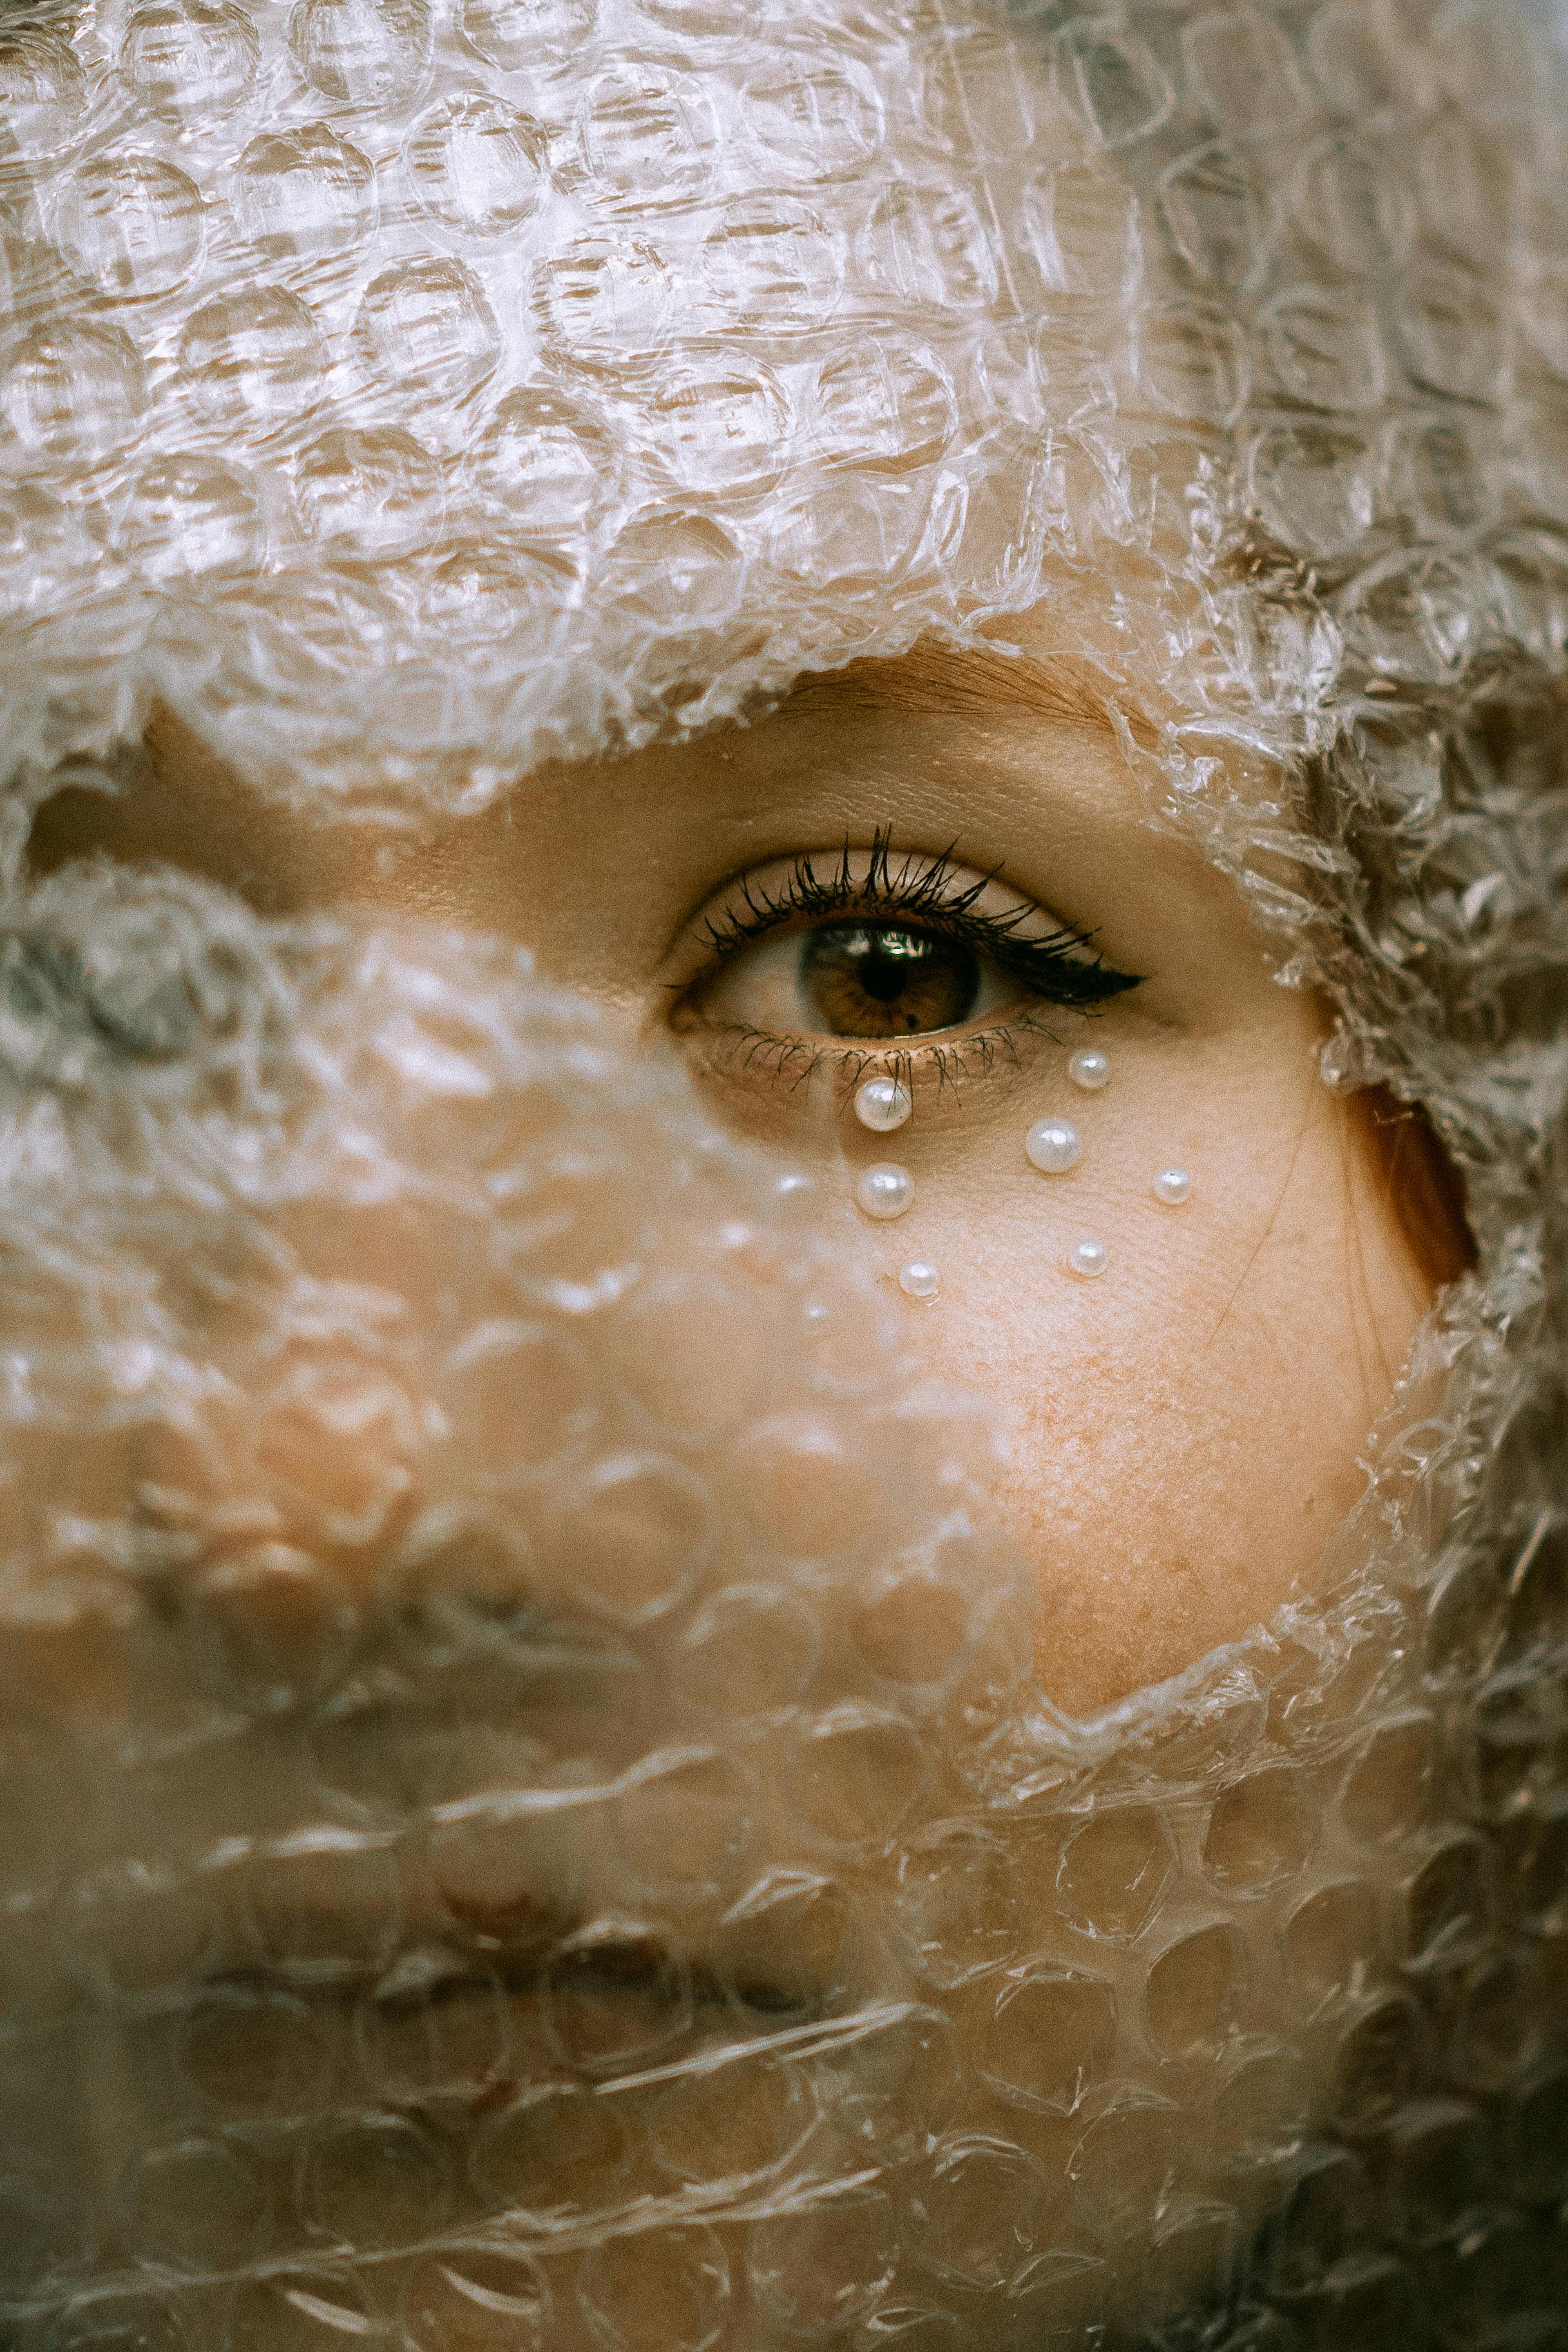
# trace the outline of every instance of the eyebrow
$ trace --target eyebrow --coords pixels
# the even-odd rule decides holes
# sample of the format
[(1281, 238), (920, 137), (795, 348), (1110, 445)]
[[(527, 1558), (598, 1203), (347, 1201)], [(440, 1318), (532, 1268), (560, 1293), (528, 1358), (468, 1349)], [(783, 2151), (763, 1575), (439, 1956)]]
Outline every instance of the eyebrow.
[(779, 708), (790, 716), (886, 712), (976, 718), (1010, 709), (1118, 736), (1118, 714), (1139, 740), (1152, 741), (1156, 733), (1147, 716), (1118, 696), (1109, 677), (1093, 662), (1068, 654), (1042, 658), (925, 638), (903, 656), (861, 658), (838, 670), (806, 676), (792, 689)]

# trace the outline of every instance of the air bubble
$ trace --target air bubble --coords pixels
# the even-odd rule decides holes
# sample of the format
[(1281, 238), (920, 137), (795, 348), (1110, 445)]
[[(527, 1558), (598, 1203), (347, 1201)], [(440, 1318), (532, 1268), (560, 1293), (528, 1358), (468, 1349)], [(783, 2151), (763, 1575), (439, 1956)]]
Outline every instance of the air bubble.
[(262, 45), (251, 16), (235, 0), (151, 0), (131, 14), (120, 47), (120, 70), (129, 87), (153, 113), (205, 124), (234, 112), (253, 87)]
[(289, 39), (297, 65), (308, 82), (327, 98), (365, 112), (392, 110), (417, 97), (428, 74), (432, 42), (431, 17), (424, 0), (298, 0), (289, 20)]
[(328, 548), (382, 559), (407, 555), (430, 545), (439, 533), (444, 501), (438, 464), (409, 434), (395, 429), (369, 432), (333, 427), (301, 456), (293, 473), (298, 509), (310, 531)]
[(651, 360), (670, 339), (676, 306), (676, 283), (668, 266), (649, 241), (630, 236), (612, 238), (591, 236), (579, 239), (542, 263), (534, 281), (534, 300), (545, 334), (570, 355), (591, 367), (611, 373), (637, 357)]
[(241, 572), (255, 566), (265, 543), (265, 526), (254, 481), (246, 471), (212, 457), (195, 456), (156, 459), (135, 478), (120, 518), (116, 539), (125, 559), (155, 579), (220, 571)]
[(871, 73), (855, 58), (835, 58), (826, 49), (805, 53), (780, 47), (749, 72), (743, 92), (745, 131), (765, 153), (771, 165), (793, 180), (826, 180), (866, 168), (881, 151), (885, 135), (885, 110)]
[(410, 134), (405, 150), (411, 179), (423, 205), (432, 215), (460, 234), (489, 237), (516, 229), (533, 215), (547, 193), (547, 142), (541, 126), (494, 100), (472, 93), (441, 100), (422, 116)]
[(204, 306), (190, 318), (179, 345), (179, 364), (201, 409), (216, 423), (263, 429), (302, 414), (318, 402), (325, 389), (326, 346), (319, 326), (306, 304), (288, 289), (273, 284), (235, 293)]
[(291, 255), (343, 254), (357, 250), (374, 227), (377, 210), (374, 168), (364, 154), (324, 122), (312, 122), (293, 131), (264, 134), (253, 141), (241, 155), (229, 185), (229, 201), (241, 231), (262, 255), (274, 259)]
[(579, 105), (576, 124), (578, 148), (593, 199), (608, 209), (630, 211), (640, 218), (671, 205), (689, 204), (707, 191), (716, 166), (721, 136), (707, 87), (695, 77), (669, 73), (654, 65), (626, 62), (611, 65), (589, 82)]
[(596, 0), (462, 0), (458, 19), (462, 39), (479, 57), (506, 73), (533, 71), (542, 76), (567, 75), (574, 59), (584, 54), (595, 30)]
[(642, 418), (651, 461), (666, 468), (674, 481), (694, 492), (710, 491), (716, 486), (735, 495), (760, 495), (771, 488), (790, 460), (793, 425), (787, 401), (773, 373), (758, 364), (737, 364), (733, 360), (703, 354), (672, 361), (660, 370), (658, 384), (652, 388)]
[(76, 262), (110, 295), (142, 299), (170, 292), (191, 274), (202, 254), (205, 225), (201, 194), (189, 178), (174, 165), (147, 156), (124, 153), (100, 157), (82, 166), (63, 189), (56, 209), (57, 232)]
[(720, 523), (701, 511), (654, 513), (631, 525), (605, 552), (605, 585), (621, 613), (645, 627), (668, 629), (678, 618), (689, 627), (716, 627), (733, 611), (738, 602), (743, 576), (743, 556), (737, 541)]
[(793, 195), (769, 193), (732, 198), (719, 213), (703, 241), (700, 258), (706, 322), (713, 331), (775, 337), (803, 331), (830, 316), (837, 308), (846, 266), (844, 241), (812, 206)]
[(495, 406), (472, 453), (470, 467), (476, 484), (510, 530), (531, 536), (569, 539), (585, 528), (616, 493), (620, 453), (603, 419), (581, 403), (547, 388), (525, 388), (510, 393)]
[(139, 425), (146, 405), (146, 378), (139, 351), (128, 337), (112, 326), (84, 323), (42, 327), (12, 347), (0, 377), (0, 413), (23, 463), (91, 463), (127, 443)]
[(1375, 310), (1366, 299), (1349, 289), (1309, 288), (1281, 296), (1269, 307), (1264, 321), (1268, 354), (1280, 386), (1292, 396), (1326, 412), (1358, 414), (1376, 407), (1383, 395), (1387, 364)]
[(581, 592), (581, 574), (566, 558), (550, 550), (520, 548), (507, 551), (479, 551), (449, 556), (430, 573), (422, 605), (430, 630), (458, 646), (490, 646), (510, 640), (531, 655), (549, 649)]
[(1070, 26), (1057, 36), (1058, 72), (1063, 83), (1076, 100), (1089, 131), (1100, 145), (1112, 149), (1125, 148), (1147, 136), (1163, 121), (1173, 103), (1170, 80), (1150, 47), (1105, 18), (1095, 18), (1083, 25)]
[(60, 30), (23, 18), (9, 26), (0, 49), (0, 103), (8, 133), (24, 155), (47, 156), (71, 142), (86, 100), (86, 80), (80, 64)]
[(500, 353), (500, 331), (478, 275), (457, 257), (421, 257), (402, 262), (379, 274), (367, 288), (353, 329), (355, 352), (368, 376), (377, 383), (410, 387), (440, 401), (459, 401), (475, 391), (493, 372)]

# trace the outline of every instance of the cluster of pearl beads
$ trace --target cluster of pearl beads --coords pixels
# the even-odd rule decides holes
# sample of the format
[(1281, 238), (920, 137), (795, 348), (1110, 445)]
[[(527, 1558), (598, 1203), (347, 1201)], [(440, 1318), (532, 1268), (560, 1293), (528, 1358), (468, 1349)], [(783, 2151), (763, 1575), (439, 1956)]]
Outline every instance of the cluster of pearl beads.
[[(1039, 1119), (1026, 1131), (1025, 1153), (1035, 1169), (1047, 1175), (1066, 1174), (1079, 1164), (1083, 1151), (1082, 1137), (1069, 1119), (1058, 1116)], [(1072, 1055), (1068, 1069), (1075, 1083), (1087, 1091), (1100, 1091), (1109, 1082), (1110, 1072), (1106, 1055), (1087, 1047)], [(1184, 1203), (1193, 1194), (1193, 1178), (1189, 1171), (1173, 1165), (1161, 1170), (1152, 1180), (1151, 1191), (1161, 1205), (1174, 1207)], [(1110, 1257), (1103, 1243), (1085, 1237), (1073, 1244), (1067, 1253), (1068, 1268), (1083, 1278), (1095, 1278), (1106, 1270)]]
[[(904, 1214), (913, 1202), (914, 1181), (907, 1170), (893, 1162), (877, 1162), (861, 1171), (856, 1183), (856, 1198), (864, 1214), (877, 1222), (891, 1221)], [(854, 1110), (861, 1125), (875, 1133), (893, 1133), (908, 1122), (913, 1108), (910, 1088), (895, 1076), (879, 1076), (863, 1080), (854, 1094)], [(1084, 1144), (1073, 1122), (1058, 1116), (1044, 1118), (1029, 1127), (1025, 1140), (1026, 1156), (1038, 1171), (1050, 1175), (1067, 1174), (1079, 1163)], [(1098, 1048), (1083, 1047), (1069, 1056), (1068, 1076), (1083, 1092), (1100, 1092), (1110, 1082), (1110, 1058)], [(1083, 1279), (1098, 1279), (1109, 1267), (1109, 1253), (1104, 1243), (1087, 1235), (1075, 1241), (1065, 1254), (1068, 1269)], [(1193, 1179), (1189, 1171), (1173, 1165), (1161, 1170), (1152, 1181), (1152, 1196), (1164, 1206), (1179, 1206), (1192, 1197)], [(900, 1286), (909, 1297), (929, 1301), (941, 1287), (937, 1269), (927, 1261), (912, 1260), (900, 1271)]]
[[(862, 1170), (856, 1182), (856, 1199), (864, 1214), (877, 1222), (891, 1221), (906, 1213), (913, 1200), (913, 1180), (907, 1170), (893, 1162), (878, 1162)], [(913, 1109), (910, 1091), (897, 1076), (880, 1076), (868, 1078), (857, 1087), (854, 1097), (855, 1115), (861, 1125), (873, 1133), (893, 1133), (906, 1124)], [(923, 1303), (935, 1299), (940, 1290), (939, 1270), (928, 1260), (913, 1259), (901, 1267), (898, 1278), (900, 1290), (912, 1300)]]

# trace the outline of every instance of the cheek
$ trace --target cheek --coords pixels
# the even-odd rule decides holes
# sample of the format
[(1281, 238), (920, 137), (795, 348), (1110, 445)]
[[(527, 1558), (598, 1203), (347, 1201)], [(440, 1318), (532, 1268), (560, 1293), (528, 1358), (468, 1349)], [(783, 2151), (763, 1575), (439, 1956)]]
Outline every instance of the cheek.
[[(1310, 1078), (1231, 1104), (1225, 1122), (1196, 1120), (1185, 1106), (1215, 1093), (1149, 1068), (1135, 1082), (1123, 1055), (1124, 1098), (1072, 1106), (1084, 1141), (1080, 1161), (1063, 1175), (1036, 1174), (1021, 1150), (1030, 1110), (1023, 1099), (968, 1158), (917, 1175), (917, 1210), (879, 1245), (890, 1276), (900, 1259), (928, 1258), (942, 1273), (942, 1297), (910, 1312), (910, 1330), (931, 1369), (998, 1405), (1013, 1456), (995, 1499), (1001, 1519), (1035, 1564), (1042, 1606), (1038, 1663), (1047, 1691), (1069, 1712), (1088, 1712), (1170, 1675), (1272, 1615), (1310, 1580), (1327, 1538), (1363, 1490), (1360, 1457), (1429, 1297), (1347, 1136), (1341, 1107)], [(1167, 1206), (1154, 1180), (1173, 1160), (1193, 1173), (1190, 1197)], [(1101, 1244), (1106, 1271), (1090, 1280), (1071, 1270), (1076, 1244)]]

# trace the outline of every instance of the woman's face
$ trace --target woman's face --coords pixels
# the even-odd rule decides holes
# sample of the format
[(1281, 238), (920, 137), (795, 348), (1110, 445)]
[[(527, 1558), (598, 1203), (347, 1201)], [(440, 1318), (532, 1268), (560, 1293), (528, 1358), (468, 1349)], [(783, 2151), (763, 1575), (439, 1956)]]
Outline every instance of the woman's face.
[[(1310, 992), (1285, 987), (1243, 900), (1186, 840), (1151, 826), (1142, 790), (1084, 665), (931, 650), (807, 683), (772, 716), (677, 747), (534, 774), (486, 814), (409, 842), (270, 811), (165, 716), (121, 797), (72, 790), (46, 806), (33, 835), (39, 866), (93, 852), (174, 865), (237, 888), (268, 912), (425, 919), (526, 944), (542, 974), (600, 1004), (631, 1047), (684, 1056), (726, 1128), (829, 1168), (827, 1213), (894, 1301), (918, 1370), (989, 1401), (1009, 1452), (994, 1505), (1037, 1575), (1041, 1683), (1058, 1706), (1083, 1714), (1173, 1675), (1310, 1589), (1319, 1553), (1364, 1484), (1359, 1459), (1429, 1296), (1359, 1121), (1319, 1075), (1325, 1016)], [(884, 1223), (858, 1206), (861, 1171), (890, 1161), (913, 1179), (912, 1205)], [(880, 1077), (906, 1087), (910, 1114), (894, 1131), (868, 1129), (855, 1109), (858, 1088)], [(1059, 1171), (1032, 1162), (1026, 1139), (1051, 1120), (1076, 1131), (1078, 1158)], [(905, 1297), (899, 1276), (913, 1262), (936, 1269), (935, 1297)], [(1105, 1082), (1087, 1088), (1071, 1073), (1080, 1052), (1100, 1055)], [(1179, 1202), (1163, 1198), (1156, 1180), (1173, 1169), (1191, 1179)], [(1074, 1270), (1080, 1241), (1104, 1250), (1103, 1273)], [(1058, 939), (1056, 959), (1016, 950)]]
[[(417, 2341), (499, 2352), (512, 2324), (575, 2352), (575, 2310), (638, 2309), (638, 2352), (711, 2341), (784, 2346), (805, 2321), (846, 2347), (884, 2309), (942, 2345), (1008, 2345), (1200, 2293), (1268, 2204), (1357, 2026), (1387, 2038), (1383, 1970), (1409, 1936), (1355, 1850), (1310, 1872), (1310, 1822), (1356, 1749), (1347, 1725), (1318, 1765), (1288, 1729), (1253, 1776), (1258, 1687), (1244, 1655), (1175, 1714), (1143, 1701), (1012, 1770), (1026, 1802), (976, 1802), (986, 1756), (1034, 1706), (1007, 1656), (1031, 1622), (1040, 1693), (1085, 1715), (1182, 1670), (1307, 1593), (1427, 1296), (1361, 1130), (1320, 1077), (1321, 1008), (1279, 982), (1242, 900), (1179, 835), (1159, 830), (1082, 666), (927, 649), (805, 685), (773, 714), (681, 746), (534, 774), (489, 811), (416, 841), (311, 824), (257, 799), (165, 714), (120, 795), (68, 788), (41, 811), (32, 858), (69, 888), (73, 860), (184, 871), (287, 919), (328, 917), (392, 958), (351, 1003), (326, 1095), (331, 1129), (419, 1133), (406, 1205), (334, 1206), (330, 1170), (268, 1220), (285, 1275), (218, 1278), (202, 1344), (222, 1395), (194, 1482), (191, 1441), (153, 1424), (119, 1470), (144, 1518), (202, 1546), (182, 1580), (200, 1622), (284, 1664), (273, 1709), (161, 1771), (158, 1852), (205, 1851), (195, 1915), (179, 1864), (88, 1870), (68, 1899), (66, 1958), (149, 2004), (142, 2064), (163, 2088), (83, 2097), (95, 2164), (153, 2186), (153, 2226), (232, 2263), (263, 2193), (279, 2261), (337, 2243), (383, 2249), (372, 2265), (246, 2288), (237, 2343), (292, 2347), (289, 2298), (414, 2313)], [(603, 1014), (597, 1043), (629, 1105), (650, 1061), (685, 1063), (721, 1133), (769, 1146), (816, 1183), (804, 1213), (891, 1316), (896, 1379), (873, 1407), (827, 1405), (752, 1240), (710, 1293), (711, 1243), (664, 1116), (612, 1115), (637, 1173), (600, 1201), (604, 1110), (556, 1112), (562, 1240), (534, 1244), (540, 1263), (624, 1263), (649, 1197), (676, 1218), (648, 1276), (556, 1316), (573, 1353), (555, 1367), (470, 1209), (421, 1207), (417, 1192), (536, 1156), (526, 1100), (471, 1074), (511, 1015), (460, 944), (489, 937), (526, 946), (540, 975)], [(586, 1504), (579, 1468), (536, 1479), (585, 1387), (638, 1401)], [(167, 2130), (224, 2132), (247, 2166), (234, 2217), (142, 2144), (174, 2092)], [(1157, 1811), (1161, 1745), (1182, 1720), (1218, 1794), (1207, 1832)], [(927, 1382), (983, 1401), (1007, 1457), (977, 1465), (919, 1401)], [(161, 1662), (118, 1666), (160, 1717), (203, 1654), (175, 1605)], [(129, 1787), (67, 1835), (108, 1856), (142, 1850), (149, 1825)], [(447, 2198), (455, 2253), (413, 2257), (436, 2147), (461, 2178)], [(66, 1622), (39, 1685), (99, 1687), (102, 1656)], [(897, 1221), (865, 1214), (858, 1179), (895, 1154), (914, 1192)], [(695, 1473), (722, 1528), (667, 1591)], [(879, 1076), (908, 1090), (907, 1120), (869, 1131), (854, 1104)], [(416, 1114), (360, 1087), (391, 1034)], [(1069, 1120), (1082, 1147), (1068, 1170), (1034, 1165), (1026, 1138)], [(378, 1633), (362, 1666), (331, 1664), (347, 1605)], [(1017, 1548), (1026, 1613), (1007, 1545), (941, 1532), (957, 1504)], [(535, 1215), (537, 1171), (500, 1186), (498, 1214)], [(912, 1262), (937, 1269), (934, 1297), (906, 1295)]]

